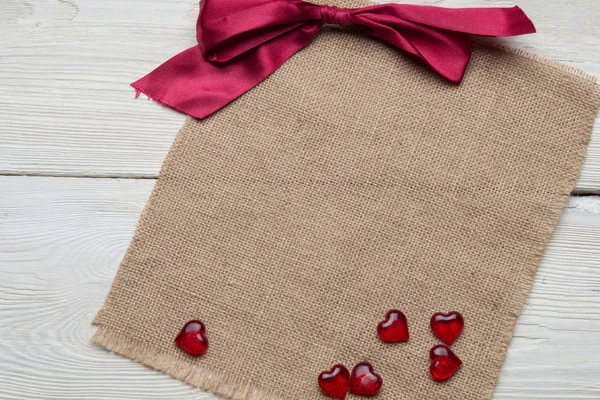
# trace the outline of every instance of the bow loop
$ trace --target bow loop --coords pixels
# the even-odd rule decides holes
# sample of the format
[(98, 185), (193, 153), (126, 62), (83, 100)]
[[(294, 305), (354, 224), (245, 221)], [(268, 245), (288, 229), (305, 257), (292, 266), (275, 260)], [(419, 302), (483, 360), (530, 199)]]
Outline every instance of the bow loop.
[(535, 32), (535, 27), (520, 8), (468, 8), (458, 9), (402, 4), (382, 4), (352, 9), (316, 4), (300, 0), (202, 0), (197, 26), (198, 45), (177, 55), (132, 85), (137, 90), (162, 103), (194, 117), (203, 118), (218, 110), (264, 80), (292, 56), (311, 42), (324, 24), (353, 25), (363, 32), (379, 39), (402, 51), (409, 53), (447, 79), (455, 83), (461, 83), (471, 55), (470, 35), (511, 36)]
[(239, 2), (228, 0), (202, 0), (200, 4), (200, 12), (197, 24), (197, 40), (205, 59), (210, 62), (217, 63), (224, 63), (269, 41), (297, 29), (313, 20), (315, 22), (321, 19), (318, 5), (298, 0), (292, 1), (255, 0), (248, 3), (246, 7), (239, 8)]

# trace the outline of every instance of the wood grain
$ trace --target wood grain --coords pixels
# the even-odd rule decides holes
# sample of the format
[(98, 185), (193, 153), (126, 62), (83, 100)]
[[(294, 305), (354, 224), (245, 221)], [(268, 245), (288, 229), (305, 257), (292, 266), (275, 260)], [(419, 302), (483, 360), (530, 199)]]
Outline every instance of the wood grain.
[[(156, 177), (164, 157), (183, 120), (182, 116), (145, 99), (134, 101), (129, 83), (140, 77), (177, 52), (195, 44), (194, 30), (197, 7), (196, 0), (26, 0), (2, 0), (0, 6), (0, 175), (52, 175), (102, 177)], [(579, 68), (592, 75), (600, 76), (600, 23), (600, 3), (596, 0), (519, 0), (520, 4), (536, 23), (539, 33), (500, 41)], [(596, 124), (594, 136), (577, 190), (581, 192), (600, 192), (600, 124)], [(415, 3), (446, 6), (513, 6), (515, 0), (414, 0)]]
[[(212, 400), (216, 398), (124, 358), (113, 355), (91, 344), (89, 340), (93, 331), (90, 322), (102, 303), (134, 231), (138, 218), (154, 184), (151, 180), (24, 177), (0, 177), (0, 399), (181, 399)], [(600, 399), (600, 290), (600, 197), (572, 197), (537, 273), (535, 284), (519, 322), (494, 400)]]

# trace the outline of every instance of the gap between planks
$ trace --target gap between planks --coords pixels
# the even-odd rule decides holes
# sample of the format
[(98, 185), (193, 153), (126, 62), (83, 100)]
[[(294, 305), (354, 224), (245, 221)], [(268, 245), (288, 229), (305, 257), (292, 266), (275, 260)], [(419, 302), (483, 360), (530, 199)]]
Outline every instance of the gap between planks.
[(12, 177), (53, 178), (98, 179), (133, 179), (156, 180), (158, 177), (158, 175), (147, 175), (139, 174), (141, 175), (125, 174), (78, 174), (56, 174), (34, 173), (22, 173), (0, 172), (0, 177)]
[[(85, 179), (116, 179), (139, 180), (157, 180), (158, 175), (150, 175), (116, 174), (107, 175), (97, 174), (65, 174), (23, 173), (0, 172), (0, 177), (23, 177), (62, 178)], [(596, 189), (581, 189), (576, 188), (571, 192), (571, 196), (596, 196), (600, 195), (600, 188)]]

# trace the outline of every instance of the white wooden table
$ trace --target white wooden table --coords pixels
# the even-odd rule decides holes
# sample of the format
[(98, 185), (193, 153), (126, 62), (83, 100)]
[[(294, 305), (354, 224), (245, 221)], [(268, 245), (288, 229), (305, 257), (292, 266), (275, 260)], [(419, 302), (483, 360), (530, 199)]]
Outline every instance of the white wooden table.
[[(103, 302), (171, 142), (184, 118), (147, 100), (134, 101), (128, 84), (177, 52), (194, 44), (194, 24), (198, 9), (194, 0), (0, 0), (0, 399), (217, 399), (178, 381), (91, 345), (91, 320)], [(494, 399), (600, 399), (600, 196), (600, 135), (599, 122), (577, 187), (547, 249), (509, 351)], [(538, 26), (538, 34), (501, 41), (540, 55), (572, 65), (600, 78), (600, 0), (414, 0), (418, 3), (446, 6), (509, 6), (518, 1)]]

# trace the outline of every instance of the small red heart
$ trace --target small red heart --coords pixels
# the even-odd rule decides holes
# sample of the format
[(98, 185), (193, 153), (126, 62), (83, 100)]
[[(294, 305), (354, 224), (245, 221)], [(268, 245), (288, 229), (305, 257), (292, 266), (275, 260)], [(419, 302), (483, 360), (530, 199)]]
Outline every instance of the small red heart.
[(435, 345), (430, 351), (430, 358), (432, 361), (430, 365), (430, 372), (432, 376), (436, 381), (441, 382), (446, 380), (453, 376), (455, 372), (459, 369), (463, 362), (445, 345)]
[(330, 370), (321, 372), (318, 378), (318, 383), (323, 392), (328, 396), (335, 398), (342, 399), (346, 397), (349, 388), (350, 380), (350, 374), (348, 370), (344, 365), (336, 364)]
[(447, 314), (441, 313), (435, 313), (431, 318), (430, 325), (435, 335), (448, 345), (452, 345), (461, 333), (464, 326), (464, 320), (462, 315), (457, 312), (451, 312)]
[(391, 343), (404, 342), (409, 340), (409, 333), (407, 319), (404, 313), (398, 310), (389, 310), (386, 315), (385, 320), (380, 322), (377, 326), (377, 331), (381, 340), (387, 343)]
[(365, 396), (374, 396), (378, 394), (382, 386), (383, 382), (381, 376), (375, 373), (371, 364), (367, 362), (362, 362), (355, 366), (352, 371), (350, 381), (350, 393)]
[(208, 347), (208, 341), (205, 335), (205, 325), (200, 320), (193, 320), (186, 323), (174, 341), (179, 347), (188, 353), (193, 356), (202, 356), (206, 351)]

